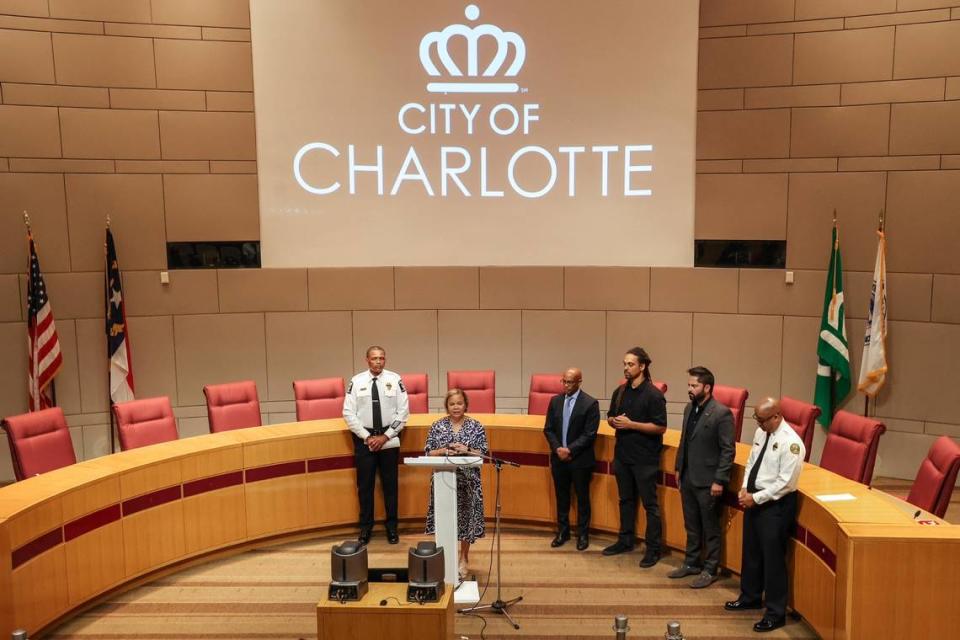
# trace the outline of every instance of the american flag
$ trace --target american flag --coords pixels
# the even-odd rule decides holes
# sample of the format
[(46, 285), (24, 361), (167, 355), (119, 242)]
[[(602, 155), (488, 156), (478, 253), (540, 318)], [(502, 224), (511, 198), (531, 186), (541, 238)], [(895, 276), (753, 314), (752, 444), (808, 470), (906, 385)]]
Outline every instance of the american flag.
[(109, 367), (110, 397), (112, 402), (124, 402), (134, 399), (134, 386), (130, 345), (126, 324), (125, 308), (122, 292), (121, 276), (112, 232), (108, 226), (106, 234), (106, 332)]
[(63, 360), (53, 315), (40, 267), (32, 234), (28, 233), (29, 251), (29, 268), (27, 293), (29, 358), (28, 366), (29, 410), (33, 411), (54, 406), (48, 388), (61, 368)]

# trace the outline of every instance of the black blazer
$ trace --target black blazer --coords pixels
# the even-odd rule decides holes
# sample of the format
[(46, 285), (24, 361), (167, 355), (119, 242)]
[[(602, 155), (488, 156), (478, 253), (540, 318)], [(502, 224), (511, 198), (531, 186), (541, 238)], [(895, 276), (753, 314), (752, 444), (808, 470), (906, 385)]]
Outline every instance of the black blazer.
[(550, 401), (545, 419), (544, 433), (551, 449), (551, 464), (567, 464), (571, 469), (593, 468), (595, 464), (594, 444), (597, 436), (600, 417), (598, 401), (581, 389), (572, 410), (568, 428), (567, 441), (572, 457), (569, 462), (562, 462), (556, 454), (556, 449), (562, 446), (562, 429), (564, 394), (555, 395)]
[[(715, 482), (725, 486), (729, 484), (735, 451), (733, 415), (729, 408), (711, 397), (706, 404), (700, 417), (692, 433), (687, 434), (687, 420), (693, 405), (689, 402), (684, 411), (681, 441), (677, 452), (675, 469), (685, 482), (689, 482), (694, 487), (708, 487)], [(684, 453), (686, 449), (686, 468), (684, 468)]]

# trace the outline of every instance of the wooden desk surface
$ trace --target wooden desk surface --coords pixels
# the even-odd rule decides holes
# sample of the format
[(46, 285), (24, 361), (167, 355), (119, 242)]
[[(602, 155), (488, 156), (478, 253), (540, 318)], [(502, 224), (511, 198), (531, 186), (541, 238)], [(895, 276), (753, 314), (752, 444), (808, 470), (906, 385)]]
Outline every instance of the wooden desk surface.
[[(267, 426), (189, 438), (90, 460), (0, 489), (0, 637), (21, 626), (35, 633), (92, 600), (161, 569), (223, 550), (334, 527), (355, 526), (358, 515), (351, 436), (341, 419)], [(906, 560), (915, 551), (926, 562), (936, 562), (935, 573), (955, 560), (960, 529), (926, 514), (920, 519), (938, 522), (938, 526), (923, 526), (913, 519), (914, 509), (897, 499), (806, 463), (799, 482), (800, 508), (791, 561), (794, 605), (825, 639), (867, 639), (880, 623), (889, 638), (929, 637), (943, 627), (942, 638), (960, 627), (960, 608), (944, 601), (927, 635), (920, 635), (912, 620), (891, 613), (941, 603), (947, 592), (928, 579), (931, 568)], [(524, 465), (504, 472), (504, 517), (553, 526), (556, 510), (541, 416), (474, 415), (485, 424), (492, 450)], [(596, 445), (598, 464), (592, 481), (593, 528), (615, 533), (619, 526), (615, 478), (610, 474), (615, 432), (603, 424)], [(673, 469), (680, 432), (666, 431), (659, 491), (667, 546), (684, 548), (682, 512)], [(733, 477), (726, 496), (724, 565), (735, 573), (740, 567), (742, 513), (732, 500), (740, 486), (750, 446), (738, 443)], [(430, 473), (401, 466), (400, 516), (406, 520), (423, 520)], [(402, 454), (418, 455), (434, 415), (414, 415), (402, 440)], [(874, 562), (896, 571), (897, 581), (877, 592), (862, 581), (877, 578)], [(855, 500), (829, 503), (817, 496), (849, 492)], [(487, 495), (492, 496), (493, 471), (486, 465), (481, 473)], [(644, 514), (640, 511), (637, 530), (643, 531)], [(49, 585), (42, 593), (33, 587), (37, 584)], [(940, 584), (954, 584), (946, 574)], [(492, 516), (492, 499), (484, 505)]]

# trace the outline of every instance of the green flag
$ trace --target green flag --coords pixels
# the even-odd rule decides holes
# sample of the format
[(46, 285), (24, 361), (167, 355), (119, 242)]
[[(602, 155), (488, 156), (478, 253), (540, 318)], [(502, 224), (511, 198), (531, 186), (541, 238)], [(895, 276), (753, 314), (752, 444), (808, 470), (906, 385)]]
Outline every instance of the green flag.
[(824, 426), (829, 426), (834, 414), (851, 390), (851, 375), (848, 345), (845, 328), (845, 314), (842, 278), (842, 265), (839, 244), (838, 227), (834, 224), (832, 235), (832, 249), (826, 281), (825, 299), (821, 324), (817, 347), (818, 363), (814, 402), (822, 411), (818, 419)]

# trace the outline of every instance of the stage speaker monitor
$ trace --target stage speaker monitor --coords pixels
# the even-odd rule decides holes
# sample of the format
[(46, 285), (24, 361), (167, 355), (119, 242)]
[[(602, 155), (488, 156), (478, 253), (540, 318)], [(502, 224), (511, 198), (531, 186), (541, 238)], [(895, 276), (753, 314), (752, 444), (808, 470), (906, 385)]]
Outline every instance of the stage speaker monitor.
[(408, 554), (408, 567), (409, 581), (407, 595), (407, 601), (422, 604), (426, 602), (438, 602), (444, 593), (444, 550), (431, 541), (419, 542), (416, 548), (410, 548)]
[(345, 541), (341, 545), (332, 547), (331, 556), (331, 580), (329, 587), (328, 596), (330, 600), (336, 600), (342, 603), (351, 600), (359, 600), (368, 592), (368, 556), (366, 547), (357, 541)]

